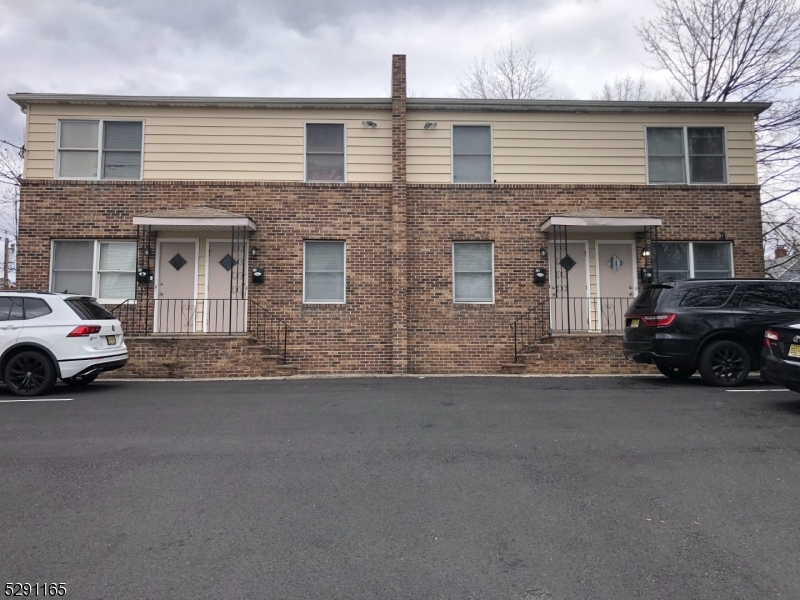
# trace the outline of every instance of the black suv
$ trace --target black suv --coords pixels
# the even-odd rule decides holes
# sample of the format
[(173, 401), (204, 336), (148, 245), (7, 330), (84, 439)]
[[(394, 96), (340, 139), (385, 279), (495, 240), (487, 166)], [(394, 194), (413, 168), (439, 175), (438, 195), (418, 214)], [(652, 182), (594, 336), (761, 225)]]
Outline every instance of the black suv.
[(800, 284), (766, 279), (717, 279), (713, 280), (688, 280), (649, 285), (642, 290), (626, 313), (623, 348), (626, 359), (642, 363), (654, 363), (662, 374), (674, 379), (686, 379), (698, 370), (706, 383), (718, 386), (735, 386), (743, 383), (751, 370), (759, 370), (761, 349), (765, 331), (769, 326), (800, 320)]

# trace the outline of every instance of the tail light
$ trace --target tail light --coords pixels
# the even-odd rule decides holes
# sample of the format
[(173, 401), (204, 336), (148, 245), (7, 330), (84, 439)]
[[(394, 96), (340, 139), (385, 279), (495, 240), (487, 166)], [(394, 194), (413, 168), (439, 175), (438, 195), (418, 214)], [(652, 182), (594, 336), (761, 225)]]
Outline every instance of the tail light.
[(86, 337), (92, 334), (96, 334), (100, 332), (101, 328), (100, 326), (92, 325), (81, 325), (72, 330), (66, 337)]
[(677, 315), (674, 313), (668, 313), (666, 314), (660, 314), (642, 315), (641, 318), (648, 327), (666, 327), (671, 325), (674, 321)]
[(780, 340), (778, 334), (770, 330), (766, 330), (764, 336), (764, 347), (770, 348), (771, 340), (776, 342)]

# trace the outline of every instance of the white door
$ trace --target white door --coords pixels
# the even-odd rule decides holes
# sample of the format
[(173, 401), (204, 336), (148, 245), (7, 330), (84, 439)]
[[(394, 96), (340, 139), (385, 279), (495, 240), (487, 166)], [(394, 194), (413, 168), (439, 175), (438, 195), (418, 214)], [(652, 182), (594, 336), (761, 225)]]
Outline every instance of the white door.
[[(208, 241), (207, 269), (207, 284), (205, 308), (205, 325), (206, 331), (219, 333), (238, 332), (246, 332), (246, 307), (247, 301), (243, 299), (242, 286), (246, 286), (246, 274), (245, 265), (238, 264), (243, 258), (244, 253), (234, 252), (235, 258), (231, 253), (231, 241)], [(232, 285), (235, 290), (231, 293)]]
[[(555, 257), (554, 243), (550, 244), (549, 258), (550, 264), (550, 292), (551, 328), (555, 331), (578, 330), (589, 330), (589, 300), (587, 267), (588, 261), (588, 247), (585, 241), (567, 243), (567, 252), (565, 257)], [(570, 267), (565, 280), (557, 276), (563, 272), (561, 265), (557, 264), (556, 260), (561, 261), (568, 258), (572, 260), (566, 260), (565, 264)]]
[(162, 241), (158, 242), (157, 273), (155, 291), (156, 297), (154, 327), (156, 332), (165, 333), (187, 333), (196, 331), (197, 309), (196, 295), (197, 267), (197, 241)]
[(624, 315), (637, 293), (636, 284), (636, 274), (635, 247), (633, 242), (597, 242), (597, 262), (598, 294), (596, 314), (597, 328), (603, 331), (621, 331), (624, 327)]

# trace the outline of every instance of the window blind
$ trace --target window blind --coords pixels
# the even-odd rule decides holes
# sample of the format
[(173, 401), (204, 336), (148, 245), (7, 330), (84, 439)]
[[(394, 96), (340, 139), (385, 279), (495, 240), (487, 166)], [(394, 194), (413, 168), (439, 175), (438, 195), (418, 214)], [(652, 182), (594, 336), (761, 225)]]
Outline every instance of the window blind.
[(453, 126), (453, 183), (491, 183), (491, 130), (489, 126)]
[(305, 302), (345, 302), (345, 291), (344, 242), (305, 242)]
[(344, 151), (344, 124), (312, 124), (308, 123), (306, 127), (306, 181), (344, 181), (345, 172)]
[(454, 244), (454, 302), (493, 302), (493, 246), (492, 242), (484, 243), (463, 242)]

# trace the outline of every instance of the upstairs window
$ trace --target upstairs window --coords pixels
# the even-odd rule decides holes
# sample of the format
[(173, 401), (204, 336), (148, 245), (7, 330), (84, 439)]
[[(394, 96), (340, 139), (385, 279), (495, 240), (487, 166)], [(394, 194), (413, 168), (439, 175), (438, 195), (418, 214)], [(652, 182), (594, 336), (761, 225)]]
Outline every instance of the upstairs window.
[(648, 182), (652, 184), (678, 183), (705, 184), (723, 184), (727, 182), (724, 127), (648, 127), (646, 131), (647, 143), (647, 160)]
[(307, 123), (306, 131), (305, 181), (310, 182), (345, 182), (345, 124), (315, 123)]
[(668, 242), (655, 244), (655, 254), (654, 258), (657, 265), (659, 281), (682, 280), (692, 278), (715, 279), (733, 277), (733, 272), (731, 256), (732, 248), (730, 242)]
[(59, 178), (80, 179), (141, 179), (142, 161), (142, 143), (143, 123), (139, 121), (103, 121), (59, 120), (57, 173)]
[(483, 125), (453, 125), (452, 154), (453, 170), (452, 175), (454, 183), (492, 183), (492, 144), (491, 127)]

